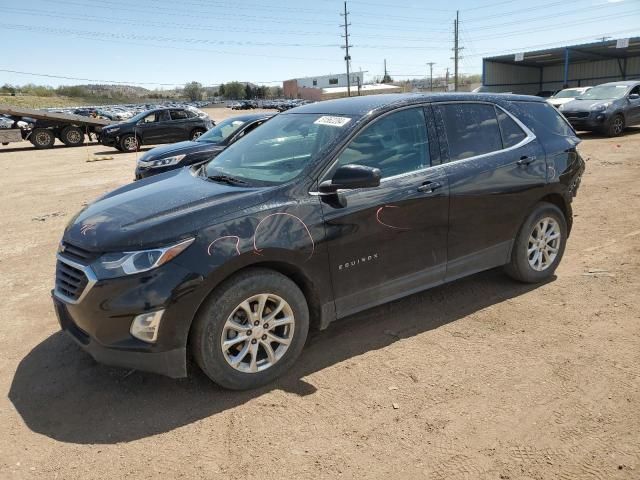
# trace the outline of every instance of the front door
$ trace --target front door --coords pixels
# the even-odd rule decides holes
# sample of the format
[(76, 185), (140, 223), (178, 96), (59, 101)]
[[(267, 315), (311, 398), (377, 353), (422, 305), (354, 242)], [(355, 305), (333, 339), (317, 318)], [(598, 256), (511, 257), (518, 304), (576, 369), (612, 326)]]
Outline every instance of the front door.
[(340, 165), (356, 164), (379, 168), (383, 174), (380, 187), (344, 191), (342, 204), (326, 199), (322, 204), (337, 316), (342, 317), (443, 282), (445, 272), (448, 217), (448, 182), (443, 168), (437, 165), (431, 166), (430, 146), (436, 151), (434, 132), (428, 132), (425, 115), (430, 115), (430, 110), (414, 107), (393, 112), (383, 116), (358, 133), (341, 154), (326, 178)]

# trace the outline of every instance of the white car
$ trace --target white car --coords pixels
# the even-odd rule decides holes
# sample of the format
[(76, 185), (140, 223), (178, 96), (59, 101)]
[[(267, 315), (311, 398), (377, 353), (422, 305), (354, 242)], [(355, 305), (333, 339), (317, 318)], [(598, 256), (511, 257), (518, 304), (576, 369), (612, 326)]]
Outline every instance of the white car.
[(577, 97), (585, 93), (593, 87), (577, 87), (575, 88), (571, 88), (563, 89), (547, 99), (548, 103), (557, 108), (561, 107), (560, 106), (573, 100)]

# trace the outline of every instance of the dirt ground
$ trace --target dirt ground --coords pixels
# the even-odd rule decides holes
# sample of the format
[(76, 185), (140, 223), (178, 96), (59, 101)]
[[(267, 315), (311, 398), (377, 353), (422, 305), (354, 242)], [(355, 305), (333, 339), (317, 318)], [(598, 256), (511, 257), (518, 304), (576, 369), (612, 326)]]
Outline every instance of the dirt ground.
[[(0, 478), (66, 479), (141, 478), (245, 478), (562, 479), (639, 479), (640, 473), (640, 128), (614, 140), (586, 133), (580, 148), (588, 167), (574, 206), (576, 223), (556, 279), (538, 287), (514, 283), (498, 271), (489, 271), (357, 315), (313, 336), (294, 370), (274, 385), (255, 391), (238, 393), (220, 390), (196, 370), (189, 379), (177, 380), (98, 365), (59, 331), (49, 295), (53, 284), (56, 247), (66, 223), (83, 204), (132, 179), (135, 156), (98, 145), (37, 151), (28, 144), (0, 147), (0, 222), (0, 346)], [(217, 121), (232, 112), (217, 108), (210, 113)], [(88, 163), (96, 154), (110, 159)]]

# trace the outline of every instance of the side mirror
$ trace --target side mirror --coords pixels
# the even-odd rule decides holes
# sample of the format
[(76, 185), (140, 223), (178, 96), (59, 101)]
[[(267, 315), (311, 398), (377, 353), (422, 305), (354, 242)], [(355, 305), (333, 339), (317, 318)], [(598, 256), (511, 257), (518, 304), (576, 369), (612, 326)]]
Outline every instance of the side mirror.
[(340, 166), (335, 172), (332, 179), (322, 182), (319, 186), (319, 192), (322, 194), (335, 194), (340, 189), (347, 189), (370, 188), (380, 186), (381, 173), (380, 169), (354, 164)]
[(637, 94), (633, 93), (635, 94), (630, 94), (629, 97), (630, 100), (635, 100), (640, 99), (640, 94)]

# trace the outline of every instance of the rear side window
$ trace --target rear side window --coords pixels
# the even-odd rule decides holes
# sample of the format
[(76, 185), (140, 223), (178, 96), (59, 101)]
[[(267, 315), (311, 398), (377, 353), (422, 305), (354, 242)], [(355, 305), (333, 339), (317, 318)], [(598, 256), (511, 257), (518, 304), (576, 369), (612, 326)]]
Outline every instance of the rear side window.
[(180, 120), (187, 119), (188, 117), (187, 113), (183, 110), (170, 110), (171, 120)]
[(498, 108), (496, 108), (497, 115), (501, 133), (504, 148), (508, 148), (516, 145), (521, 142), (526, 138), (526, 134), (511, 117), (502, 110)]
[(569, 124), (555, 108), (545, 102), (525, 102), (517, 101), (512, 103), (516, 108), (516, 116), (538, 137), (544, 138), (550, 136), (572, 137), (576, 135)]
[(439, 105), (435, 107), (441, 118), (445, 128), (449, 152), (449, 161), (460, 160), (500, 150), (502, 149), (502, 140), (494, 105), (465, 103)]

